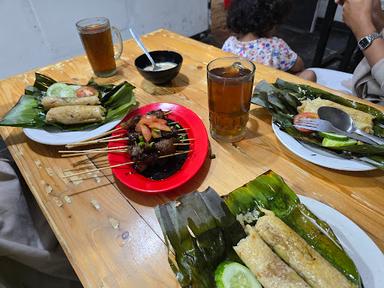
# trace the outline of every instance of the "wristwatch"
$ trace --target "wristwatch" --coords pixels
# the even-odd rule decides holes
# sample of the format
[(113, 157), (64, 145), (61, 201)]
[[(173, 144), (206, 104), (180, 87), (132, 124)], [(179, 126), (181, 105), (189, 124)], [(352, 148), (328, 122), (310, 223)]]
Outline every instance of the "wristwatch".
[(374, 32), (373, 33), (366, 36), (362, 38), (358, 41), (358, 46), (360, 49), (362, 51), (368, 48), (372, 43), (375, 39), (382, 38), (382, 35), (380, 33)]

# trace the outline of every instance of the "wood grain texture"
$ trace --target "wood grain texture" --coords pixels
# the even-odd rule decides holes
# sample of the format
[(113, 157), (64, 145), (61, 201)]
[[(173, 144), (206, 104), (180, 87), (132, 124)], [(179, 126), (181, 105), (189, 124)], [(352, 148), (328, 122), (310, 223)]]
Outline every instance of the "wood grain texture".
[[(323, 168), (302, 160), (283, 147), (275, 137), (271, 128), (271, 116), (263, 109), (252, 104), (246, 139), (236, 144), (221, 144), (210, 138), (212, 152), (217, 157), (212, 160), (207, 160), (200, 172), (189, 182), (175, 191), (159, 195), (142, 194), (129, 190), (113, 178), (110, 171), (92, 174), (89, 179), (72, 183), (62, 180), (61, 175), (77, 161), (86, 157), (60, 158), (57, 152), (58, 148), (35, 143), (27, 139), (20, 129), (7, 127), (0, 128), (1, 134), (28, 184), (82, 282), (85, 287), (177, 287), (178, 285), (168, 264), (166, 247), (163, 242), (160, 228), (155, 217), (153, 207), (176, 197), (180, 194), (212, 187), (221, 194), (225, 194), (270, 169), (281, 175), (297, 193), (312, 197), (333, 207), (351, 219), (367, 232), (380, 248), (384, 250), (384, 173), (378, 170), (367, 172), (344, 172)], [(135, 94), (141, 105), (156, 102), (172, 102), (186, 106), (199, 115), (208, 129), (209, 125), (206, 74), (206, 66), (211, 60), (228, 54), (218, 49), (165, 30), (159, 30), (144, 36), (142, 40), (149, 50), (173, 50), (182, 54), (184, 61), (180, 74), (167, 86), (154, 86), (139, 75), (134, 66), (134, 59), (142, 53), (132, 40), (125, 41), (123, 55), (119, 62), (117, 75), (108, 79), (97, 79), (100, 83), (126, 80), (136, 86)], [(58, 80), (85, 84), (93, 74), (85, 56), (81, 56), (37, 70)], [(33, 83), (34, 75), (32, 71), (0, 81), (0, 116), (9, 110), (23, 92), (25, 86)], [(272, 82), (278, 77), (300, 83), (306, 82), (294, 76), (262, 65), (257, 65), (256, 81), (265, 80)], [(95, 164), (106, 160), (105, 156), (92, 160)], [(95, 199), (100, 206), (99, 211), (90, 203)]]

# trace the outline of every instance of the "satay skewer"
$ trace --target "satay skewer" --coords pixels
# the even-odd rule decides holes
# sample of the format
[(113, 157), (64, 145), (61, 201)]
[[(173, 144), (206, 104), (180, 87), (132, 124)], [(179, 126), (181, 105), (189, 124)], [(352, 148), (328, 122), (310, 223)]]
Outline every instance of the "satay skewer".
[[(126, 137), (122, 137), (123, 135), (112, 135), (114, 136), (103, 137), (105, 138), (100, 138), (95, 140), (85, 141), (74, 143), (68, 144), (64, 147), (68, 148), (72, 148), (81, 146), (85, 146), (95, 144), (110, 142), (114, 142), (124, 140), (128, 140), (128, 138)], [(175, 132), (179, 132), (188, 130), (191, 128), (180, 128), (182, 129), (175, 130)], [(184, 135), (186, 135), (186, 133), (181, 133)], [(116, 138), (118, 137), (122, 138)]]
[[(67, 178), (69, 177), (76, 176), (89, 173), (95, 172), (107, 169), (115, 168), (127, 165), (130, 165), (140, 161), (129, 161), (131, 162), (126, 162), (109, 166), (97, 168), (81, 172), (69, 175), (63, 175), (63, 178)], [(157, 158), (160, 159), (176, 156), (189, 153), (192, 150), (188, 150), (186, 151), (178, 152), (166, 155), (160, 156)]]
[[(128, 145), (124, 145), (122, 146), (110, 147), (81, 150), (60, 150), (57, 152), (62, 153), (61, 157), (71, 157), (84, 155), (89, 154), (103, 153), (114, 152), (127, 152)], [(177, 146), (188, 146), (191, 144), (189, 143), (175, 143), (172, 145)]]
[(81, 146), (85, 146), (93, 144), (104, 143), (116, 138), (123, 136), (121, 135), (114, 135), (110, 136), (98, 139), (86, 141), (79, 142), (68, 144), (64, 147), (68, 148), (72, 148)]
[[(125, 122), (121, 122), (119, 127), (113, 129), (105, 132), (99, 135), (86, 139), (86, 140), (71, 144), (67, 144), (70, 146), (70, 145), (83, 143), (98, 139), (99, 139), (102, 137), (106, 136), (123, 129), (127, 129), (126, 128), (124, 124), (125, 124)], [(166, 110), (168, 111), (163, 111), (165, 116), (170, 114), (172, 111), (170, 110)]]

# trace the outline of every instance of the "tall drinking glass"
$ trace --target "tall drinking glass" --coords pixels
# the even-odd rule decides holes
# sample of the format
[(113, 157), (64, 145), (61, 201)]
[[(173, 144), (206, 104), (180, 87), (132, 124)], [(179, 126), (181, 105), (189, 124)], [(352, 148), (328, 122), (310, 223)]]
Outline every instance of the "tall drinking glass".
[[(80, 20), (76, 24), (78, 31), (89, 61), (96, 76), (103, 77), (110, 77), (116, 73), (116, 60), (120, 58), (123, 47), (121, 34), (117, 28), (111, 27), (108, 19), (104, 17), (97, 17), (93, 18), (88, 18)], [(117, 50), (115, 54), (114, 50), (112, 36), (113, 32), (117, 42)]]
[(255, 69), (255, 65), (251, 62), (243, 58), (237, 57), (227, 57), (216, 59), (210, 62), (207, 67), (208, 94), (209, 106), (210, 134), (213, 138), (219, 141), (230, 142), (235, 142), (241, 140), (245, 136), (253, 84)]

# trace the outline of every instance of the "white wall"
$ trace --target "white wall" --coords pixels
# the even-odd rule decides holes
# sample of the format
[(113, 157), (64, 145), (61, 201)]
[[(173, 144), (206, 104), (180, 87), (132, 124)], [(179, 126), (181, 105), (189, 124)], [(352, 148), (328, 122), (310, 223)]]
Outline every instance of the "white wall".
[(75, 25), (76, 21), (83, 18), (97, 16), (104, 16), (109, 18), (112, 24), (121, 30), (124, 39), (130, 38), (128, 27), (134, 27), (137, 33), (146, 33), (161, 28), (165, 28), (189, 36), (195, 35), (208, 29), (208, 0), (0, 0), (0, 79), (38, 67), (44, 66), (76, 55), (84, 53)]

